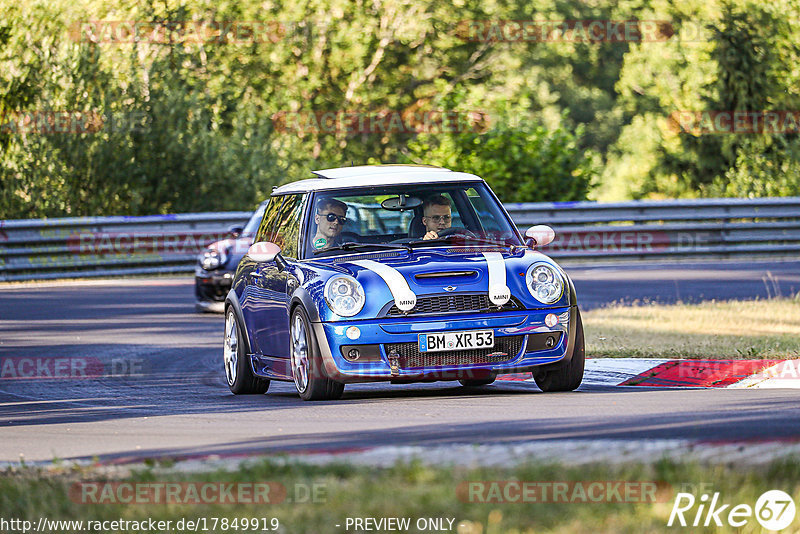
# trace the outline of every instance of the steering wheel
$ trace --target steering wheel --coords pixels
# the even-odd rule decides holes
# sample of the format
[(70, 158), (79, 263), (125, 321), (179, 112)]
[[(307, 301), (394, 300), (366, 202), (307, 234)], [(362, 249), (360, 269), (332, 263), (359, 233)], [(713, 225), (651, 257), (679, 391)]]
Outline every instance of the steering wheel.
[(477, 237), (477, 235), (471, 231), (465, 228), (451, 227), (438, 232), (438, 238), (447, 237), (453, 235), (462, 235), (466, 237)]
[(339, 239), (343, 242), (351, 241), (356, 243), (361, 242), (361, 235), (355, 232), (343, 231), (339, 234)]

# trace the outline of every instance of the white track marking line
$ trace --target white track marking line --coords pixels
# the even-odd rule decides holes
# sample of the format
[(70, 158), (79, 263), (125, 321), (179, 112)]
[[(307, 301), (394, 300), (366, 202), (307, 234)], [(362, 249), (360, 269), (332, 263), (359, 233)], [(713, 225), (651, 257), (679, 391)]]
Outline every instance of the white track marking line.
[(793, 360), (786, 360), (752, 375), (745, 379), (730, 385), (728, 388), (740, 389), (745, 388), (766, 389), (789, 388), (800, 388), (800, 360), (797, 359)]

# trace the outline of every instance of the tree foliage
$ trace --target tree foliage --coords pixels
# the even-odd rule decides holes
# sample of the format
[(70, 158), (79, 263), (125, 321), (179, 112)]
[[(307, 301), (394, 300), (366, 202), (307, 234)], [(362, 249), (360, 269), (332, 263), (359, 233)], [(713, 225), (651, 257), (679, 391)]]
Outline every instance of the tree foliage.
[(669, 53), (653, 57), (653, 45), (639, 47), (626, 56), (622, 76), (618, 85), (623, 105), (635, 115), (612, 150), (602, 185), (609, 194), (639, 197), (797, 195), (800, 191), (800, 176), (797, 172), (798, 131), (749, 131), (745, 128), (729, 133), (674, 131), (667, 119), (671, 113), (689, 111), (699, 113), (733, 112), (764, 113), (772, 111), (795, 112), (799, 111), (797, 62), (800, 58), (800, 29), (797, 3), (780, 1), (772, 4), (749, 2), (736, 3), (725, 0), (718, 5), (695, 5), (694, 10), (680, 14), (660, 12), (694, 27), (703, 26), (699, 38), (692, 41), (668, 43)]
[[(769, 5), (743, 0), (688, 1), (628, 0), (606, 5), (578, 0), (453, 0), (312, 0), (300, 3), (235, 1), (69, 0), (24, 3), (0, 1), (0, 218), (113, 214), (138, 214), (250, 208), (275, 185), (306, 177), (311, 169), (344, 165), (404, 161), (436, 163), (486, 176), (504, 201), (571, 200), (592, 196), (609, 199), (674, 196), (799, 194), (798, 134), (699, 135), (671, 130), (667, 118), (679, 110), (799, 110), (800, 0), (777, 0)], [(680, 33), (654, 42), (500, 40), (488, 42), (464, 38), (458, 29), (467, 21), (562, 20), (667, 20)], [(489, 113), (491, 127), (485, 130), (348, 131), (344, 129), (282, 129), (276, 117), (334, 112), (359, 116), (433, 114), (442, 111)], [(194, 39), (172, 32), (166, 41), (111, 42), (109, 34), (87, 34), (85, 21), (138, 21), (152, 24), (245, 21), (264, 23), (266, 31), (256, 38), (225, 32), (211, 39)], [(47, 111), (69, 112), (89, 125), (87, 132), (54, 132)], [(43, 127), (14, 131), (15, 118), (27, 116), (41, 119)], [(686, 40), (683, 28), (703, 26), (702, 34)]]
[(429, 163), (476, 174), (484, 178), (500, 198), (509, 202), (520, 202), (585, 199), (592, 186), (592, 178), (595, 173), (595, 164), (591, 154), (578, 149), (577, 144), (582, 132), (581, 126), (575, 134), (562, 127), (548, 129), (539, 124), (531, 124), (519, 119), (525, 115), (508, 112), (494, 114), (496, 121), (485, 131), (469, 131), (449, 132), (438, 135), (424, 134), (419, 136), (409, 144), (408, 158), (415, 163)]

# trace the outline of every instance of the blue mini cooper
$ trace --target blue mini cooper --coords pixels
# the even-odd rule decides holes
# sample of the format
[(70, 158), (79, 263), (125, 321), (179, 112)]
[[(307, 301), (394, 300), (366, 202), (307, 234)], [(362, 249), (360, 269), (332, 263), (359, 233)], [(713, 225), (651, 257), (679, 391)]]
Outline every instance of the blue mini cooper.
[(376, 381), (399, 383), (457, 379), (466, 387), (490, 385), (499, 373), (530, 372), (542, 391), (571, 391), (581, 384), (584, 367), (584, 335), (573, 283), (552, 259), (533, 249), (553, 241), (553, 230), (546, 226), (533, 226), (522, 236), (488, 185), (478, 176), (430, 166), (379, 165), (315, 171), (316, 177), (278, 187), (270, 197), (252, 245), (240, 263), (225, 302), (224, 366), (229, 387), (234, 394), (265, 393), (271, 380), (292, 381), (304, 400), (340, 399), (346, 383)]

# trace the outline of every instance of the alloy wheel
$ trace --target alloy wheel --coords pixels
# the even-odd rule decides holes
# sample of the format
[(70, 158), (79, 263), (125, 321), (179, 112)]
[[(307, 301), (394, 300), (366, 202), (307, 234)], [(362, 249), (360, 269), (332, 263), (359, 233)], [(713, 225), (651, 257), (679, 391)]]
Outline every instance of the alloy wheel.
[(236, 319), (234, 313), (230, 312), (226, 317), (225, 330), (224, 353), (224, 362), (227, 380), (229, 386), (233, 385), (237, 377), (238, 353), (238, 331)]
[(308, 340), (305, 323), (299, 313), (295, 318), (292, 328), (292, 348), (291, 361), (292, 373), (297, 390), (302, 393), (308, 388), (309, 379)]

